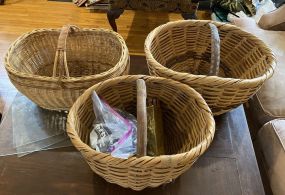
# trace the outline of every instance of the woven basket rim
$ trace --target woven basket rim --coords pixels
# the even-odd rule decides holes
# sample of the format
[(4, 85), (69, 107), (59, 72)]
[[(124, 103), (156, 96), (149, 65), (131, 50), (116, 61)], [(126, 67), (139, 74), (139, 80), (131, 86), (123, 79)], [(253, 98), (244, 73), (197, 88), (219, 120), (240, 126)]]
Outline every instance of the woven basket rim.
[[(25, 73), (18, 70), (12, 65), (9, 62), (12, 56), (13, 49), (21, 43), (21, 41), (27, 38), (32, 35), (45, 32), (60, 32), (61, 28), (38, 28), (40, 29), (35, 29), (29, 32), (27, 32), (18, 37), (10, 46), (5, 56), (5, 67), (8, 72), (16, 76), (23, 78), (41, 81), (58, 82), (58, 77), (41, 76), (39, 75), (29, 73)], [(121, 55), (119, 60), (116, 65), (106, 71), (102, 72), (98, 74), (81, 76), (82, 77), (76, 77), (62, 78), (60, 82), (65, 83), (80, 81), (80, 82), (103, 78), (112, 73), (116, 72), (122, 66), (124, 61), (129, 58), (129, 54), (128, 49), (124, 40), (122, 36), (116, 32), (113, 31), (108, 29), (100, 28), (80, 28), (80, 31), (101, 32), (99, 31), (105, 32), (111, 34), (118, 39), (118, 40), (121, 44)]]
[[(152, 30), (148, 35), (145, 41), (144, 48), (147, 59), (152, 61), (155, 65), (161, 72), (171, 74), (175, 74), (179, 77), (183, 78), (187, 77), (191, 77), (197, 79), (201, 79), (208, 78), (209, 82), (213, 82), (219, 80), (223, 82), (231, 83), (233, 85), (250, 84), (254, 84), (259, 82), (263, 82), (272, 76), (277, 63), (273, 52), (262, 40), (250, 33), (245, 31), (238, 27), (231, 24), (227, 24), (225, 23), (208, 20), (197, 20), (193, 21), (189, 20), (180, 20), (178, 21), (172, 21), (165, 24), (159, 26)], [(251, 79), (244, 79), (224, 77), (215, 76), (199, 75), (194, 74), (175, 71), (164, 66), (159, 63), (153, 56), (151, 50), (150, 52), (152, 42), (155, 36), (167, 28), (181, 24), (181, 25), (192, 24), (199, 23), (203, 26), (209, 23), (213, 23), (219, 28), (225, 27), (233, 31), (236, 31), (245, 35), (249, 36), (259, 44), (264, 47), (269, 57), (270, 68), (262, 75), (258, 77)]]
[[(180, 87), (184, 88), (185, 92), (189, 93), (193, 93), (200, 98), (196, 101), (198, 101), (203, 104), (207, 105), (207, 111), (205, 111), (207, 117), (206, 122), (206, 128), (208, 129), (206, 138), (201, 142), (190, 150), (186, 152), (176, 154), (166, 155), (162, 155), (153, 157), (149, 156), (137, 157), (131, 157), (127, 159), (119, 159), (126, 162), (131, 162), (135, 160), (144, 159), (148, 159), (159, 158), (163, 161), (168, 161), (169, 157), (178, 159), (182, 159), (189, 153), (195, 153), (195, 158), (199, 157), (203, 153), (205, 152), (208, 147), (207, 146), (213, 139), (215, 131), (215, 121), (212, 113), (206, 102), (198, 92), (192, 88), (185, 84), (169, 79), (161, 77), (157, 77), (142, 75), (128, 75), (124, 76), (121, 76), (103, 81), (87, 89), (76, 101), (71, 108), (68, 115), (67, 124), (67, 134), (72, 133), (76, 136), (71, 139), (74, 146), (81, 152), (81, 150), (87, 151), (92, 153), (92, 155), (104, 154), (105, 155), (115, 159), (118, 159), (118, 158), (111, 156), (111, 154), (99, 152), (92, 148), (81, 140), (78, 134), (74, 129), (73, 116), (77, 111), (80, 105), (84, 102), (89, 98), (92, 91), (97, 87), (107, 82), (114, 81), (123, 80), (128, 77), (135, 77), (138, 79), (152, 79), (163, 80), (170, 83), (178, 85)], [(194, 151), (203, 151), (199, 154)], [(74, 142), (78, 142), (75, 145)]]

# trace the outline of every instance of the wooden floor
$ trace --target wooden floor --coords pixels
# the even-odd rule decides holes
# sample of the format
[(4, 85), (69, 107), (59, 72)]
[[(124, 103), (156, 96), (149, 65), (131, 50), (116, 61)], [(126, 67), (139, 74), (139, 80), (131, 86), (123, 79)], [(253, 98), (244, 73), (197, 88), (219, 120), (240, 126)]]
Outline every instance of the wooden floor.
[[(0, 112), (3, 108), (3, 104), (13, 97), (6, 92), (11, 92), (13, 88), (11, 84), (8, 81), (6, 73), (4, 70), (3, 58), (10, 44), (19, 36), (24, 33), (32, 30), (36, 28), (59, 28), (65, 24), (74, 24), (82, 27), (105, 28), (110, 29), (110, 27), (107, 20), (106, 13), (92, 13), (88, 10), (84, 8), (78, 8), (72, 3), (41, 0), (6, 0), (4, 5), (0, 7), (0, 89)], [(119, 32), (125, 39), (131, 54), (136, 55), (143, 55), (144, 40), (149, 32), (157, 26), (170, 21), (183, 19), (180, 14), (154, 13), (126, 11), (117, 21)], [(209, 18), (209, 15), (203, 12), (199, 12), (197, 16), (201, 19), (205, 19)]]

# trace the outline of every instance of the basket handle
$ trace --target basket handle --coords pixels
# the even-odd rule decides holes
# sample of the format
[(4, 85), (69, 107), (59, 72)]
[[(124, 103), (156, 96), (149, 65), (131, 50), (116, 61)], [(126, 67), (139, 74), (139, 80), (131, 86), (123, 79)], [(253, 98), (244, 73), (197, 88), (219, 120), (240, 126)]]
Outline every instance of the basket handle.
[(146, 155), (147, 151), (147, 119), (146, 100), (146, 85), (144, 80), (142, 79), (138, 79), (136, 83), (137, 85), (137, 157), (147, 156)]
[(80, 29), (76, 26), (72, 25), (64, 25), (61, 30), (58, 40), (57, 48), (55, 56), (54, 64), (53, 69), (53, 77), (57, 77), (56, 76), (58, 72), (59, 79), (60, 81), (63, 75), (63, 66), (64, 68), (65, 74), (68, 79), (69, 77), (69, 73), (66, 56), (66, 42), (68, 35), (71, 30), (73, 31), (77, 31)]
[(210, 70), (208, 76), (218, 76), (219, 72), (220, 62), (220, 40), (218, 28), (213, 23), (209, 23), (209, 24), (211, 31), (211, 65)]

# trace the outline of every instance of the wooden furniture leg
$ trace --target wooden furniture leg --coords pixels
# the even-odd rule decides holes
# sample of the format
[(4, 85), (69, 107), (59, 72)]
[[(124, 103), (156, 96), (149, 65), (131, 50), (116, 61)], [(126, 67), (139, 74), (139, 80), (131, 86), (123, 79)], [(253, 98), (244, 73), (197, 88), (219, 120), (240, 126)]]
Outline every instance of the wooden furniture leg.
[(4, 5), (5, 0), (0, 0), (0, 5)]
[(183, 13), (181, 14), (182, 16), (185, 20), (192, 19), (197, 19), (197, 17), (196, 12), (194, 13)]
[(108, 10), (107, 15), (108, 20), (111, 27), (112, 27), (113, 31), (117, 32), (117, 28), (116, 21), (114, 21), (120, 17), (120, 16), (124, 11), (124, 9), (116, 9), (114, 10)]

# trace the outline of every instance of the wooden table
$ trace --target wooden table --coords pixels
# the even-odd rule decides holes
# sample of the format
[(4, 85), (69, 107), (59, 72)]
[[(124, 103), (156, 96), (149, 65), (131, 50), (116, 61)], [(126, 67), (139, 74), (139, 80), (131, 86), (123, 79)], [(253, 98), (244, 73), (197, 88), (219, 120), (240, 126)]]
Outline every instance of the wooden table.
[[(93, 173), (79, 153), (72, 147), (39, 152), (20, 158), (16, 156), (10, 156), (0, 157), (0, 194), (85, 194), (117, 194), (152, 194), (156, 195), (163, 194), (183, 195), (191, 194), (238, 195), (242, 194), (255, 195), (263, 195), (264, 191), (252, 144), (243, 108), (244, 107), (240, 106), (232, 111), (218, 117), (216, 119), (217, 128), (215, 137), (213, 142), (206, 153), (185, 173), (173, 182), (154, 189), (146, 189), (140, 192), (136, 192), (129, 189), (125, 189), (113, 184), (107, 183), (105, 180)], [(140, 58), (138, 59), (132, 59), (141, 67), (145, 67), (145, 62)], [(133, 72), (143, 72), (139, 68), (133, 66)]]

